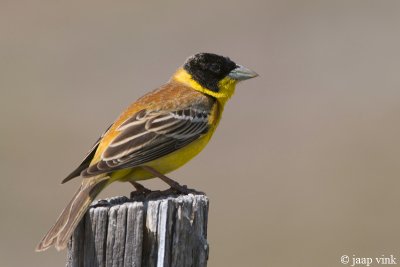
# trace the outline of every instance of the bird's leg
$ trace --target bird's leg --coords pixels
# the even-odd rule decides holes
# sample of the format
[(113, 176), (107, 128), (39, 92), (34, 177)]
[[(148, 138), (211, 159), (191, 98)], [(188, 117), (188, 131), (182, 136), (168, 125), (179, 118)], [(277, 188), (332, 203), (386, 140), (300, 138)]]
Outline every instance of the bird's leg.
[(159, 172), (153, 168), (146, 166), (142, 166), (143, 169), (149, 172), (155, 176), (159, 178), (166, 183), (172, 188), (181, 193), (187, 194), (190, 193), (190, 192), (186, 186), (183, 186), (178, 183), (170, 178)]
[(148, 166), (142, 166), (143, 169), (149, 172), (155, 176), (159, 178), (166, 183), (173, 189), (179, 192), (180, 193), (186, 194), (193, 193), (197, 193), (204, 194), (203, 192), (199, 192), (195, 190), (191, 189), (188, 189), (187, 186), (183, 186), (178, 183), (170, 178), (159, 172), (153, 168), (152, 168)]
[(151, 192), (151, 190), (145, 187), (137, 182), (133, 181), (128, 181), (135, 187), (136, 191), (145, 192)]
[(131, 192), (130, 197), (131, 195), (131, 199), (132, 198), (138, 195), (145, 195), (151, 193), (151, 190), (138, 183), (134, 181), (128, 181), (135, 187), (136, 191)]

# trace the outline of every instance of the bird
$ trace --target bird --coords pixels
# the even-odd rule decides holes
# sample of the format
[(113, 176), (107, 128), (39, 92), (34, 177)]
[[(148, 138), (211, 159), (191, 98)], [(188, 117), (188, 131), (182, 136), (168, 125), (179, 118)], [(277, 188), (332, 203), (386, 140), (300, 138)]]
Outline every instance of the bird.
[(58, 250), (64, 249), (77, 225), (84, 215), (92, 202), (101, 191), (110, 184), (116, 181), (129, 182), (140, 192), (150, 191), (137, 181), (158, 177), (179, 193), (187, 194), (191, 191), (165, 175), (175, 170), (185, 164), (199, 153), (208, 143), (219, 123), (226, 103), (233, 95), (238, 82), (259, 76), (256, 72), (237, 64), (227, 57), (211, 53), (197, 53), (187, 59), (183, 65), (177, 69), (168, 82), (156, 89), (146, 94), (131, 104), (101, 136), (87, 154), (79, 166), (62, 181), (62, 184), (76, 177), (82, 176), (82, 181), (80, 187), (54, 224), (36, 247), (36, 251), (43, 251), (53, 246)]

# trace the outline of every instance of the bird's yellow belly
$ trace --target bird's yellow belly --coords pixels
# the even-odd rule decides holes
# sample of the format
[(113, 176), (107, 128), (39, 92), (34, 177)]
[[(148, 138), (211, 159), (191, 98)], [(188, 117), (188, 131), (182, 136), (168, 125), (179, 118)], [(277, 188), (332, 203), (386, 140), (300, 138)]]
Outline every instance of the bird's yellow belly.
[[(174, 152), (163, 157), (145, 164), (147, 166), (151, 167), (164, 174), (171, 172), (177, 169), (189, 161), (199, 153), (206, 146), (210, 139), (215, 129), (210, 129), (209, 133), (190, 144)], [(136, 168), (126, 169), (114, 172), (109, 176), (111, 176), (111, 180), (116, 181), (116, 180), (125, 182), (128, 181), (136, 181), (154, 178), (155, 176), (139, 167), (134, 167)]]

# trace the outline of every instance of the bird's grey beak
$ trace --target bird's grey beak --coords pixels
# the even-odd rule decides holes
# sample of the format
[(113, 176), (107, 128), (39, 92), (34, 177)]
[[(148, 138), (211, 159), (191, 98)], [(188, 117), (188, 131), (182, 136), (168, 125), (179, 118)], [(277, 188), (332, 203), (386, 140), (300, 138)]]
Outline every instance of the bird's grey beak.
[(250, 79), (258, 76), (259, 75), (255, 72), (249, 69), (239, 65), (229, 73), (228, 76), (233, 79), (240, 81)]

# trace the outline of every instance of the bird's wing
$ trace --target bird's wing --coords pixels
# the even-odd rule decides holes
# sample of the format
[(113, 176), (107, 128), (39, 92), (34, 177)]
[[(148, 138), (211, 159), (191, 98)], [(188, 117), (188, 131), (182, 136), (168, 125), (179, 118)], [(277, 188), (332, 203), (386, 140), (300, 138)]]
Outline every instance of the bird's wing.
[(151, 111), (143, 110), (132, 116), (120, 125), (116, 130), (120, 132), (111, 142), (101, 155), (101, 159), (82, 172), (82, 177), (88, 177), (117, 170), (138, 166), (154, 160), (171, 153), (183, 147), (197, 139), (208, 131), (209, 127), (209, 121), (210, 111), (193, 107), (188, 107), (184, 109), (165, 111)]

